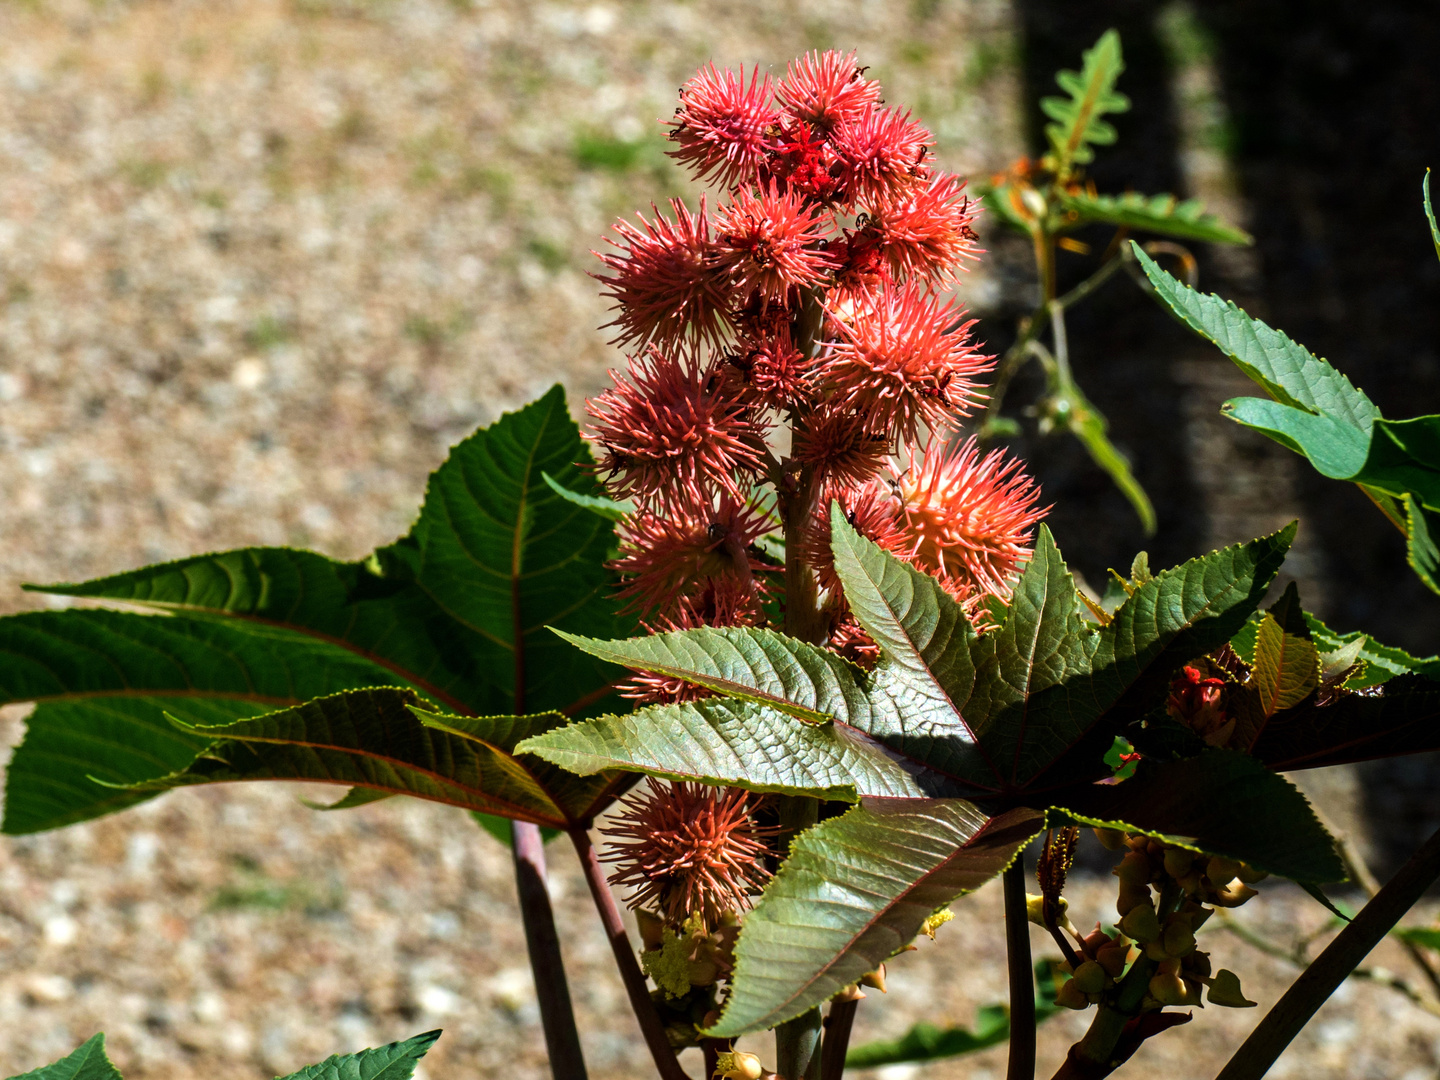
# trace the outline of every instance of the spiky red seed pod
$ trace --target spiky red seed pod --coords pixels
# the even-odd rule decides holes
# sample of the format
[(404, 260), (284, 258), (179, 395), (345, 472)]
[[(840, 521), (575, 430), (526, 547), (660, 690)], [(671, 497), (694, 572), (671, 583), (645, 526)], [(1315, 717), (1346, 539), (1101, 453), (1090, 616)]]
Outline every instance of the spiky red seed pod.
[(621, 813), (601, 831), (613, 844), (600, 858), (618, 865), (609, 883), (630, 889), (629, 906), (656, 908), (668, 924), (678, 927), (697, 913), (708, 927), (716, 926), (725, 914), (747, 910), (770, 876), (764, 861), (769, 852), (767, 842), (779, 829), (758, 826), (750, 816), (755, 804), (749, 793), (739, 789), (718, 789), (695, 783), (664, 783), (650, 779), (647, 792), (620, 800)]
[(964, 181), (954, 175), (942, 174), (896, 198), (881, 201), (869, 215), (880, 253), (886, 262), (892, 279), (903, 280), (909, 277), (923, 277), (935, 284), (945, 284), (953, 280), (962, 260), (978, 258), (977, 235), (971, 227), (977, 209), (963, 192)]
[(764, 168), (761, 176), (782, 182), (785, 190), (796, 192), (809, 199), (828, 205), (841, 187), (836, 156), (833, 148), (806, 123), (794, 120), (785, 128), (778, 148)]
[(969, 335), (975, 321), (962, 322), (964, 312), (951, 301), (943, 301), (916, 281), (900, 286), (884, 286), (872, 293), (856, 296), (849, 312), (832, 306), (829, 321), (833, 334), (823, 374), (842, 403), (906, 442), (916, 441), (921, 423), (933, 430), (947, 428), (982, 399), (974, 379), (993, 367), (993, 358), (978, 351)]
[(909, 467), (897, 478), (898, 518), (904, 541), (896, 552), (937, 577), (962, 602), (971, 601), (977, 594), (1007, 599), (1022, 563), (1028, 559), (1033, 545), (1033, 527), (1049, 509), (1036, 507), (1040, 493), (1032, 478), (1021, 471), (1023, 463), (998, 449), (982, 457), (974, 437), (950, 450), (936, 437), (917, 459), (912, 453)]
[(840, 121), (856, 119), (869, 107), (879, 103), (881, 88), (878, 81), (864, 79), (864, 69), (856, 64), (854, 52), (843, 54), (834, 50), (808, 53), (788, 64), (786, 74), (776, 87), (775, 96), (789, 115), (826, 131)]
[(757, 64), (747, 85), (743, 69), (739, 75), (729, 69), (717, 70), (713, 63), (699, 69), (680, 90), (680, 103), (671, 122), (670, 140), (677, 145), (669, 154), (691, 170), (697, 179), (713, 179), (727, 189), (754, 182), (768, 153), (778, 146), (780, 114), (773, 101), (772, 86), (768, 74), (762, 77)]
[(765, 427), (755, 414), (726, 389), (727, 371), (704, 369), (694, 357), (678, 357), (653, 350), (632, 359), (627, 376), (610, 372), (614, 385), (586, 403), (594, 423), (590, 438), (602, 448), (599, 465), (615, 495), (655, 501), (663, 505), (702, 503), (709, 492), (724, 491), (739, 497), (744, 487), (740, 477), (757, 474), (763, 463)]
[(760, 403), (777, 408), (792, 409), (810, 404), (815, 397), (814, 361), (806, 357), (793, 343), (788, 322), (778, 327), (773, 333), (749, 342), (743, 342), (729, 360), (742, 374), (745, 384)]
[[(757, 606), (759, 585), (754, 575), (774, 568), (748, 552), (757, 539), (775, 527), (773, 521), (757, 506), (728, 495), (657, 509), (640, 509), (619, 521), (619, 557), (609, 565), (622, 576), (621, 597), (628, 601), (628, 610), (658, 613), (673, 620), (685, 619), (686, 603), (699, 604), (709, 583), (728, 578), (747, 599), (746, 604)], [(738, 609), (744, 606), (735, 596), (721, 598)]]
[(879, 658), (880, 652), (879, 647), (853, 616), (847, 613), (838, 620), (832, 632), (828, 643), (830, 648), (866, 671), (873, 669)]
[(926, 176), (925, 157), (934, 140), (930, 132), (912, 119), (910, 114), (873, 106), (868, 106), (857, 116), (837, 125), (830, 139), (839, 164), (843, 198), (848, 202), (859, 200), (869, 205), (899, 196)]
[(818, 283), (835, 264), (823, 243), (825, 217), (821, 211), (807, 204), (797, 191), (781, 194), (773, 187), (757, 196), (743, 189), (737, 192), (734, 203), (717, 211), (715, 261), (717, 269), (728, 275), (731, 284), (742, 298), (758, 294), (764, 307), (785, 303), (797, 290)]
[(831, 503), (837, 501), (846, 520), (859, 534), (888, 550), (897, 551), (904, 546), (906, 539), (900, 528), (897, 499), (889, 484), (880, 480), (872, 480), (857, 487), (832, 486), (827, 488), (801, 539), (799, 549), (805, 562), (813, 568), (822, 587), (833, 597), (842, 597), (843, 587), (835, 568), (831, 539)]
[(672, 222), (652, 205), (656, 220), (652, 224), (639, 213), (640, 229), (622, 220), (613, 227), (620, 240), (606, 239), (623, 253), (595, 253), (614, 274), (595, 276), (609, 287), (603, 294), (615, 302), (617, 317), (605, 325), (619, 328), (613, 343), (659, 344), (672, 350), (685, 343), (723, 341), (730, 326), (728, 311), (730, 300), (724, 279), (716, 274), (710, 228), (703, 196), (698, 214), (691, 214), (680, 199), (670, 200), (676, 219)]
[(803, 424), (794, 430), (791, 454), (793, 460), (812, 467), (828, 484), (853, 486), (862, 484), (879, 474), (887, 465), (894, 446), (887, 424), (878, 425), (868, 416), (844, 400), (826, 402), (808, 415)]

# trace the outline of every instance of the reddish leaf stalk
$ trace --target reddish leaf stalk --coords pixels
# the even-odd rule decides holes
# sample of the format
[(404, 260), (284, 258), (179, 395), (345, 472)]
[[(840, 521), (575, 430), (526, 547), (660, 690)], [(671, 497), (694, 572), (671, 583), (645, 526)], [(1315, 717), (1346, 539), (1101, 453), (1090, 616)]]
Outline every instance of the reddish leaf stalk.
[(511, 838), (520, 908), (553, 1080), (586, 1080), (587, 1075), (572, 1006), (557, 932), (546, 884), (546, 865), (542, 835), (538, 825), (511, 819)]
[(594, 902), (602, 922), (633, 1010), (657, 1070), (663, 1080), (690, 1080), (680, 1065), (650, 996), (645, 976), (639, 966), (634, 949), (628, 937), (621, 913), (606, 880), (606, 876), (587, 830), (577, 826), (568, 831), (580, 860)]
[(831, 1005), (826, 1020), (821, 1059), (821, 1080), (842, 1080), (847, 1052), (859, 998), (836, 1002)]
[(1022, 854), (1018, 853), (1003, 875), (1004, 904), (1010, 1008), (1010, 1032), (1007, 1080), (1033, 1080), (1035, 1071), (1036, 1044), (1035, 994), (1031, 958), (1023, 860)]

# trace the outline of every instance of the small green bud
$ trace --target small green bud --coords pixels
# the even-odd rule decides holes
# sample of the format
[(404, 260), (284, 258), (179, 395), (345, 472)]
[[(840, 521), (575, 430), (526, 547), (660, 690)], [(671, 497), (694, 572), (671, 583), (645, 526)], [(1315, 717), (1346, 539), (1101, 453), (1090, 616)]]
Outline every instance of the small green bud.
[(1175, 973), (1160, 973), (1151, 978), (1148, 985), (1149, 994), (1162, 1005), (1175, 1006), (1183, 1004), (1189, 995), (1183, 980)]
[(1055, 1001), (1056, 1005), (1073, 1010), (1082, 1010), (1088, 1008), (1091, 1003), (1077, 985), (1072, 977), (1062, 984), (1057, 991)]
[(1145, 945), (1159, 938), (1162, 932), (1161, 927), (1153, 907), (1148, 904), (1139, 904), (1132, 908), (1120, 921), (1119, 929), (1130, 938)]
[(1222, 1007), (1239, 1008), (1255, 1007), (1256, 1003), (1245, 998), (1237, 975), (1227, 969), (1220, 969), (1209, 981), (1209, 991), (1206, 999), (1211, 1003)]
[(1104, 989), (1107, 975), (1103, 967), (1095, 961), (1087, 961), (1080, 964), (1076, 970), (1070, 982), (1074, 984), (1078, 992), (1088, 995), (1097, 994)]
[(744, 1051), (721, 1052), (717, 1057), (714, 1076), (720, 1077), (724, 1080), (759, 1080), (765, 1072), (758, 1056)]
[(1092, 831), (1101, 844), (1108, 850), (1116, 851), (1126, 848), (1125, 834), (1119, 830), (1104, 828), (1096, 828)]

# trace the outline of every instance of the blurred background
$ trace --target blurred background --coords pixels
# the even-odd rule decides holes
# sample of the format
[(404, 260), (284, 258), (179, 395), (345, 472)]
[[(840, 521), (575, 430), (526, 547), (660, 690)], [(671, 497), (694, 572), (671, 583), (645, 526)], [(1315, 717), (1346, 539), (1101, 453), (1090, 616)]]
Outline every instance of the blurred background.
[[(44, 605), (18, 583), (75, 580), (208, 549), (284, 543), (354, 558), (404, 531), (449, 444), (561, 381), (576, 412), (614, 362), (589, 252), (616, 217), (692, 189), (665, 157), (661, 126), (680, 84), (704, 61), (775, 68), (809, 48), (855, 48), (887, 93), (935, 131), (940, 165), (980, 180), (1041, 147), (1036, 101), (1108, 26), (1120, 29), (1128, 67), (1119, 86), (1135, 103), (1090, 171), (1102, 190), (1194, 194), (1257, 237), (1253, 249), (1198, 250), (1202, 288), (1219, 291), (1336, 363), (1392, 417), (1440, 411), (1440, 273), (1419, 206), (1423, 168), (1440, 165), (1440, 13), (1433, 0), (1293, 4), (1278, 0), (964, 0), (528, 3), (503, 0), (0, 0), (0, 609)], [(0, 845), (0, 1070), (34, 1069), (102, 1028), (128, 1078), (265, 1078), (326, 1055), (444, 1026), (425, 1077), (546, 1075), (506, 851), (456, 811), (399, 801), (328, 816), (303, 809), (293, 791), (253, 787), (172, 795), (114, 819)], [(1301, 539), (1289, 566), (1309, 606), (1339, 630), (1361, 628), (1422, 655), (1440, 649), (1440, 605), (1403, 568), (1403, 543), (1361, 495), (1218, 417), (1219, 402), (1250, 390), (1242, 376), (1121, 277), (1070, 318), (1072, 364), (1158, 508), (1159, 533), (1146, 541), (1129, 506), (1071, 439), (1040, 440), (1031, 421), (1013, 443), (1040, 476), (1062, 550), (1091, 582), (1147, 546), (1156, 567), (1301, 519)], [(998, 897), (988, 889), (957, 904), (958, 919), (892, 969), (891, 992), (862, 1006), (857, 1041), (902, 1031), (916, 1020), (960, 1024), (1005, 995)], [(1419, 1079), (1440, 1074), (1440, 1019), (1376, 983), (1350, 983), (1308, 1028), (1274, 1074)], [(554, 885), (592, 1076), (643, 1076), (649, 1070), (570, 852), (553, 848)], [(1309, 778), (1317, 798), (1383, 872), (1437, 824), (1440, 797), (1429, 762)], [(985, 225), (986, 256), (960, 290), (995, 352), (1036, 298), (1026, 243)], [(1129, 1068), (1211, 1074), (1258, 1014), (1215, 1011), (1149, 1045)], [(1267, 1006), (1295, 972), (1221, 931), (1206, 945)], [(1280, 942), (1325, 916), (1303, 895), (1272, 886), (1240, 918)], [(882, 1069), (883, 1080), (1003, 1076), (1003, 1050), (941, 1064)], [(1056, 1064), (1084, 1021), (1066, 1015), (1042, 1030), (1042, 1064)], [(1108, 914), (1109, 878), (1076, 888), (1077, 923)], [(0, 710), (4, 746), (23, 736), (23, 709)], [(1376, 959), (1414, 979), (1399, 951)]]

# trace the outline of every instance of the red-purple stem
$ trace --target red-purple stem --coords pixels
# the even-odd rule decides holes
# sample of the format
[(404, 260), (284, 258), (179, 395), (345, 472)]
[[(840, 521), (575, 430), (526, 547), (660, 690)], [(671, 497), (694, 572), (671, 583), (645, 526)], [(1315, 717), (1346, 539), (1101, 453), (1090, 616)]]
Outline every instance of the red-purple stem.
[(511, 836), (520, 909), (553, 1080), (586, 1080), (587, 1076), (580, 1040), (574, 1016), (553, 913), (546, 885), (546, 864), (541, 830), (536, 824), (511, 820)]
[(623, 918), (610, 889), (587, 829), (576, 826), (569, 833), (579, 858), (596, 907), (608, 938), (631, 1005), (659, 1074), (665, 1080), (691, 1080), (680, 1065), (666, 1034), (665, 1028), (650, 996), (645, 975), (641, 970), (624, 925)]

